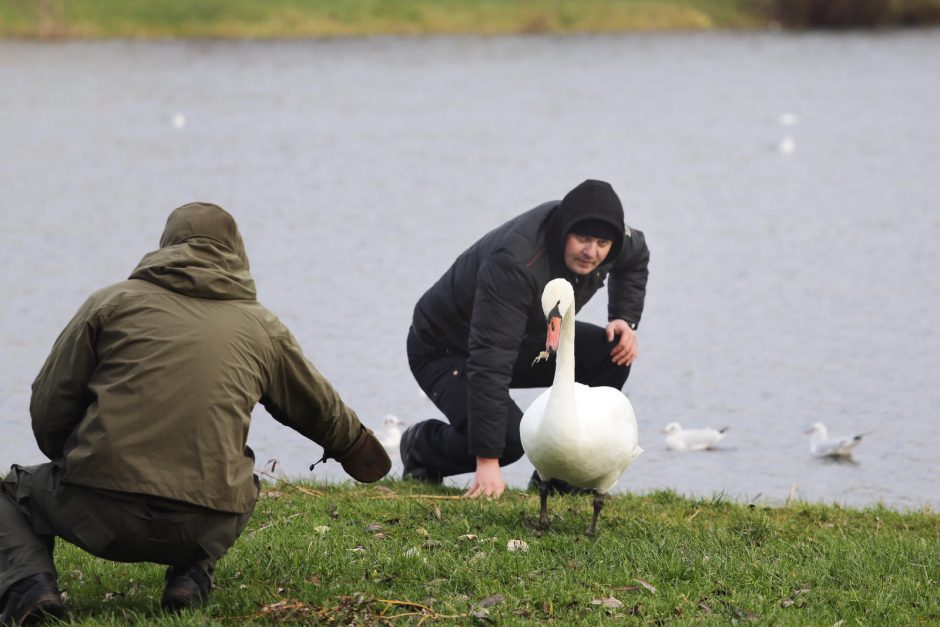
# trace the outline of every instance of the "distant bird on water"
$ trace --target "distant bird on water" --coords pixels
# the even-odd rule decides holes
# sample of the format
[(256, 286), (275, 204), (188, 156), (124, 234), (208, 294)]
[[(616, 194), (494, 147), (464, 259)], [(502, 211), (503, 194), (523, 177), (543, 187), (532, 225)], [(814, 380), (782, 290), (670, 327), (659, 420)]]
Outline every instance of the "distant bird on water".
[(790, 155), (794, 153), (796, 149), (796, 143), (795, 139), (791, 136), (786, 136), (782, 139), (781, 139), (777, 146), (778, 151), (784, 155)]
[(390, 455), (398, 454), (402, 432), (400, 428), (408, 424), (391, 414), (387, 414), (383, 421), (383, 426), (378, 438), (383, 446)]
[(725, 437), (725, 433), (729, 427), (724, 427), (720, 429), (715, 429), (710, 427), (697, 429), (685, 429), (677, 422), (670, 422), (663, 430), (667, 447), (674, 451), (696, 451), (710, 449), (714, 447)]
[(178, 112), (169, 117), (169, 123), (171, 127), (178, 130), (182, 129), (186, 126), (187, 122), (186, 115), (180, 112)]
[(818, 457), (846, 458), (851, 456), (854, 448), (859, 444), (862, 438), (866, 433), (859, 434), (852, 436), (840, 436), (830, 437), (826, 426), (820, 422), (816, 422), (804, 433), (811, 434), (810, 449), (812, 455)]
[(795, 125), (798, 121), (798, 117), (795, 113), (787, 112), (779, 115), (778, 118), (778, 123), (782, 126), (791, 126)]

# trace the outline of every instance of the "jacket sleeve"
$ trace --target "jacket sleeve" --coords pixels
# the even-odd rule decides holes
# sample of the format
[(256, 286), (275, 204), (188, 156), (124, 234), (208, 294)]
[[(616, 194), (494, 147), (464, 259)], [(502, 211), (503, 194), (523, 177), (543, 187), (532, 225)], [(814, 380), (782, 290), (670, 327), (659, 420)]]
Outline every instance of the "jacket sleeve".
[(60, 334), (32, 386), (30, 409), (33, 433), (40, 450), (51, 460), (63, 457), (69, 436), (82, 420), (88, 407), (95, 398), (87, 386), (97, 365), (96, 343), (103, 311), (95, 305), (94, 297), (90, 297), (83, 305)]
[(353, 445), (362, 428), (361, 422), (355, 412), (345, 404), (331, 384), (304, 355), (299, 345), (290, 333), (284, 329), (284, 335), (275, 338), (276, 357), (269, 383), (260, 401), (273, 418), (323, 447), (329, 458)]
[(624, 245), (618, 260), (611, 270), (608, 287), (608, 320), (621, 319), (627, 321), (635, 328), (639, 323), (643, 312), (648, 274), (649, 253), (644, 234), (637, 230), (630, 230), (624, 241)]
[(501, 456), (505, 447), (508, 410), (511, 400), (509, 390), (514, 366), (525, 330), (528, 308), (532, 300), (532, 288), (525, 274), (509, 261), (494, 255), (480, 266), (470, 326), (467, 372), (469, 393), (468, 404), (468, 420), (469, 454), (481, 457), (496, 458)]

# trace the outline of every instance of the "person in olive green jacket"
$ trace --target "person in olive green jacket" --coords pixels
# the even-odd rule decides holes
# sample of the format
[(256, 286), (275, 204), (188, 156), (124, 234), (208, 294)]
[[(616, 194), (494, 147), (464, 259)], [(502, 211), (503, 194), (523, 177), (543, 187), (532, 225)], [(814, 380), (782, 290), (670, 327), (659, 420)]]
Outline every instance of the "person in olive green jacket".
[(64, 610), (56, 583), (52, 547), (56, 535), (103, 559), (131, 562), (155, 562), (169, 565), (162, 604), (171, 610), (204, 603), (210, 589), (215, 563), (233, 545), (253, 510), (259, 489), (251, 450), (246, 445), (252, 409), (259, 401), (275, 419), (324, 447), (325, 457), (338, 460), (348, 474), (361, 481), (376, 481), (388, 472), (391, 462), (378, 441), (303, 354), (291, 332), (257, 300), (242, 239), (233, 217), (216, 205), (192, 202), (170, 213), (159, 249), (146, 255), (127, 280), (93, 293), (61, 333), (34, 383), (30, 409), (36, 442), (51, 462), (34, 467), (13, 466), (0, 489), (0, 623), (27, 623), (45, 614), (62, 615)]

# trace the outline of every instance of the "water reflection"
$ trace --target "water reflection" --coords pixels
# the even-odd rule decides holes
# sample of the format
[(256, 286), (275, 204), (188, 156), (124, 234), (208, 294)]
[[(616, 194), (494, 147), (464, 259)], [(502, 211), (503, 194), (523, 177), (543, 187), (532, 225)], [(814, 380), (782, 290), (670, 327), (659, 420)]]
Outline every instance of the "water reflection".
[[(495, 225), (590, 178), (610, 179), (624, 200), (628, 221), (645, 232), (653, 255), (647, 309), (639, 334), (640, 355), (626, 388), (636, 410), (645, 454), (624, 476), (618, 490), (670, 488), (689, 494), (784, 501), (795, 483), (800, 499), (940, 507), (937, 457), (940, 351), (934, 294), (940, 293), (940, 222), (936, 217), (936, 174), (940, 159), (940, 73), (936, 72), (940, 37), (924, 32), (869, 35), (644, 35), (581, 37), (433, 38), (276, 42), (51, 43), (0, 42), (0, 265), (8, 298), (1, 311), (0, 463), (41, 461), (28, 425), (29, 386), (62, 326), (91, 291), (125, 278), (143, 254), (155, 247), (168, 210), (194, 198), (220, 203), (239, 219), (262, 301), (285, 320), (309, 355), (371, 428), (379, 428), (386, 413), (412, 422), (440, 415), (419, 393), (404, 360), (404, 343), (413, 304), (462, 249)], [(257, 410), (249, 439), (260, 460), (277, 459), (276, 473), (335, 481), (345, 477), (335, 461), (308, 468), (323, 452)], [(802, 426), (821, 418), (835, 429), (891, 424), (857, 451), (858, 464), (811, 463)], [(660, 443), (659, 426), (671, 422), (731, 425), (735, 445), (712, 455), (671, 455)], [(532, 469), (524, 460), (505, 470), (510, 484), (524, 487)], [(583, 310), (582, 319), (600, 323), (607, 317), (602, 297)], [(776, 147), (788, 135), (796, 148), (785, 155)], [(513, 395), (524, 408), (539, 391)], [(782, 127), (783, 112), (796, 120)]]

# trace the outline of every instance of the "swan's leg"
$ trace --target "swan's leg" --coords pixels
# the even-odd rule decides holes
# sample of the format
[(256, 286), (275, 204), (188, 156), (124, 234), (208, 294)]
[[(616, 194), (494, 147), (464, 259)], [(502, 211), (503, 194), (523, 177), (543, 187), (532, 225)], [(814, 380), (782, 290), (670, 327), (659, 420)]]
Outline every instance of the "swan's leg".
[(547, 510), (547, 501), (551, 485), (549, 480), (544, 480), (539, 476), (540, 511), (539, 521), (538, 526), (540, 530), (546, 530), (549, 526), (549, 522)]
[(585, 533), (586, 536), (591, 537), (595, 536), (597, 521), (604, 504), (605, 494), (597, 493), (595, 492), (593, 503), (593, 508), (594, 510), (591, 522)]

